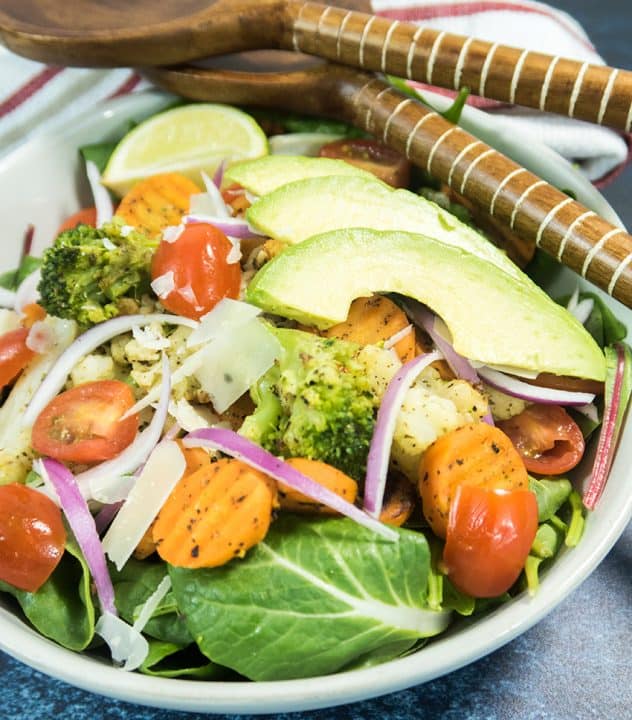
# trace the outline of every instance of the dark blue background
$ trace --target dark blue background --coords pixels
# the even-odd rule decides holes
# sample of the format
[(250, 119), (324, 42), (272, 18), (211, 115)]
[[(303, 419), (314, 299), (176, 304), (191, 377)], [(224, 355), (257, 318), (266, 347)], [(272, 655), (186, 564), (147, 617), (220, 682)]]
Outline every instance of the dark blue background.
[[(578, 590), (543, 621), (512, 643), (466, 668), (432, 682), (378, 699), (327, 710), (267, 717), (279, 720), (330, 720), (436, 720), (623, 720), (632, 716), (632, 526), (626, 532), (602, 564)], [(205, 716), (150, 709), (101, 698), (48, 678), (0, 653), (0, 720), (87, 720), (194, 720)], [(550, 4), (570, 12), (583, 24), (595, 45), (610, 65), (632, 69), (632, 4), (627, 0), (557, 0)], [(632, 227), (632, 168), (627, 169), (604, 193), (628, 227)], [(218, 720), (237, 720), (246, 716), (217, 716)]]

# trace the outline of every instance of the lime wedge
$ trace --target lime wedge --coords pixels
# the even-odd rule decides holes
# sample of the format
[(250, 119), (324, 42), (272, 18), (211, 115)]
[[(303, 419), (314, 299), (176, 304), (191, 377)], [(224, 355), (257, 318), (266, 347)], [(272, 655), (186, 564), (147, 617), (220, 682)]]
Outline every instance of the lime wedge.
[(135, 183), (152, 175), (168, 172), (178, 172), (199, 183), (201, 170), (212, 175), (223, 160), (229, 165), (239, 160), (256, 158), (268, 154), (267, 139), (263, 131), (251, 116), (233, 107), (217, 104), (191, 104), (166, 111), (150, 118), (140, 124), (125, 136), (114, 150), (102, 177), (102, 183), (122, 197)]

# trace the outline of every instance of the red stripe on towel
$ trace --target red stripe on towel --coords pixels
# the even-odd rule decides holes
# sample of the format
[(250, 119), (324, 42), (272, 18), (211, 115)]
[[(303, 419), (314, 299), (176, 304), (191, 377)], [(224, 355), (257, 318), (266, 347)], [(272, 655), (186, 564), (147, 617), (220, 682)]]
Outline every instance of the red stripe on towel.
[(51, 80), (56, 76), (63, 71), (62, 67), (49, 66), (45, 68), (33, 77), (10, 96), (0, 104), (0, 119), (16, 109), (41, 89)]

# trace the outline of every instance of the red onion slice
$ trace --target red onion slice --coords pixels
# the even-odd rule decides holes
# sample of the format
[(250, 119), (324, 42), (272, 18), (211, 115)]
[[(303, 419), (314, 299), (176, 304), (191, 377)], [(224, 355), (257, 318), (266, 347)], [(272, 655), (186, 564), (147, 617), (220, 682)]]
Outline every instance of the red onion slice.
[(191, 196), (190, 212), (195, 213), (201, 210), (206, 214), (210, 210), (213, 215), (222, 218), (230, 218), (231, 214), (217, 185), (209, 177), (205, 172), (201, 172), (204, 183), (206, 192)]
[(479, 376), (489, 385), (508, 395), (534, 403), (573, 406), (581, 406), (591, 403), (595, 397), (593, 393), (567, 391), (537, 386), (522, 381), (514, 377), (482, 365), (478, 370)]
[(120, 334), (130, 331), (135, 327), (147, 325), (156, 322), (173, 324), (196, 328), (198, 323), (191, 319), (169, 314), (152, 314), (144, 315), (140, 314), (119, 317), (100, 323), (78, 337), (59, 357), (38, 389), (34, 394), (22, 418), (22, 426), (28, 426), (32, 425), (45, 406), (60, 392), (64, 385), (70, 372), (80, 359), (91, 352), (104, 343)]
[(110, 648), (112, 659), (115, 663), (122, 665), (122, 669), (126, 671), (136, 670), (148, 656), (149, 650), (148, 642), (140, 632), (120, 618), (105, 611), (99, 618), (95, 626), (95, 633), (102, 637)]
[(381, 513), (390, 457), (392, 442), (398, 415), (406, 394), (419, 374), (432, 362), (442, 359), (441, 352), (435, 351), (414, 358), (401, 367), (389, 383), (380, 405), (368, 455), (364, 497), (364, 509), (370, 515), (377, 518)]
[(620, 413), (626, 363), (626, 351), (620, 343), (615, 346), (617, 357), (617, 362), (612, 389), (612, 394), (604, 409), (602, 426), (599, 436), (595, 458), (589, 483), (583, 497), (583, 505), (593, 511), (605, 487), (613, 461), (620, 428), (618, 420)]
[[(458, 378), (463, 379), (475, 386), (480, 386), (480, 379), (476, 370), (468, 360), (456, 352), (451, 344), (438, 331), (436, 326), (438, 318), (419, 302), (409, 298), (404, 301), (403, 306), (406, 313), (414, 323), (424, 329), (439, 350), (454, 373)], [(489, 410), (482, 419), (486, 424), (494, 425), (492, 414)]]
[(328, 507), (346, 516), (390, 541), (398, 541), (397, 532), (371, 517), (327, 488), (301, 473), (290, 465), (233, 431), (222, 428), (206, 428), (189, 433), (183, 440), (184, 447), (204, 447), (218, 450), (230, 456), (241, 460), (250, 466), (284, 483), (295, 490)]
[(215, 216), (200, 214), (189, 214), (184, 216), (182, 220), (186, 224), (194, 224), (203, 223), (212, 225), (228, 236), (240, 239), (247, 239), (257, 237), (264, 237), (259, 233), (255, 232), (245, 220), (234, 218), (224, 218)]
[(114, 591), (107, 567), (105, 557), (93, 518), (87, 504), (80, 491), (75, 478), (65, 466), (57, 461), (49, 458), (45, 458), (38, 463), (38, 469), (52, 484), (59, 498), (62, 509), (80, 547), (95, 583), (97, 595), (103, 612), (116, 616), (117, 612), (114, 600)]
[(150, 424), (136, 436), (135, 440), (116, 457), (101, 463), (77, 475), (77, 482), (83, 496), (89, 499), (94, 497), (96, 488), (102, 484), (98, 491), (103, 492), (103, 483), (111, 482), (117, 485), (122, 476), (134, 473), (147, 459), (160, 440), (167, 417), (171, 387), (171, 374), (167, 357), (163, 353), (162, 362), (162, 374), (160, 392), (160, 398)]
[(114, 211), (112, 200), (108, 190), (101, 184), (101, 175), (95, 163), (91, 161), (86, 161), (86, 171), (88, 180), (95, 204), (96, 212), (96, 227), (99, 228), (105, 223), (110, 221), (113, 217)]
[[(212, 179), (212, 182), (217, 189), (220, 189), (222, 184), (225, 171), (227, 163), (224, 158), (220, 163), (215, 172)], [(205, 173), (203, 173), (203, 178), (205, 182), (205, 185), (208, 189), (207, 177)]]

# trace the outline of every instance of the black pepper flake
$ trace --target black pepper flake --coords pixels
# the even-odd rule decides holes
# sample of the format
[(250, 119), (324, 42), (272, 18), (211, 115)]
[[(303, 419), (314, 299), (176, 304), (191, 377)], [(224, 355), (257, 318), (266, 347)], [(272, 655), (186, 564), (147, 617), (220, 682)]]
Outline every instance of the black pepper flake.
[(199, 555), (199, 545), (195, 545), (191, 550), (190, 555), (192, 556), (190, 557), (197, 558)]
[(491, 447), (493, 451), (495, 454), (499, 454), (500, 453), (500, 449), (498, 445), (494, 442), (492, 442), (491, 445)]

